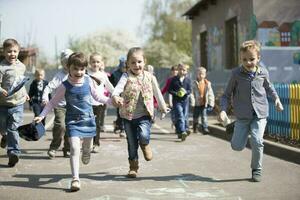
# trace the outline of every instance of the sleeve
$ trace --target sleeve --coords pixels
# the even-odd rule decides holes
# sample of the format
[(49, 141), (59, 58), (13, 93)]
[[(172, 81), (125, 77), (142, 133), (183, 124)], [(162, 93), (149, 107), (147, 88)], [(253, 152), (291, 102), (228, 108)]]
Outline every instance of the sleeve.
[(167, 107), (161, 92), (159, 87), (158, 84), (157, 80), (155, 76), (152, 76), (152, 86), (154, 95), (158, 103), (160, 110), (161, 110), (166, 113)]
[(208, 105), (209, 105), (213, 107), (214, 107), (215, 103), (215, 98), (213, 90), (210, 81), (208, 84)]
[(186, 93), (187, 91), (186, 95), (190, 95), (192, 91), (191, 79), (189, 78), (187, 78), (187, 84)]
[(113, 93), (114, 87), (109, 80), (108, 76), (105, 76), (105, 83), (104, 84), (106, 89), (111, 93)]
[(29, 93), (28, 94), (30, 98), (31, 99), (34, 95), (34, 85), (35, 81), (32, 81), (32, 83), (30, 85)]
[(169, 89), (168, 87), (168, 91), (171, 95), (175, 95), (176, 97), (177, 93), (176, 95), (177, 91), (175, 91), (175, 83), (176, 79), (174, 78), (172, 78), (170, 82)]
[(60, 101), (64, 98), (66, 89), (65, 88), (65, 87), (62, 83), (58, 88), (55, 94), (52, 99), (48, 102), (39, 116), (45, 117), (53, 108), (57, 106)]
[(220, 104), (221, 108), (221, 111), (225, 111), (226, 112), (228, 108), (228, 107), (231, 103), (231, 98), (234, 91), (236, 82), (234, 77), (233, 72), (232, 72), (231, 76), (224, 93), (221, 98)]
[(269, 74), (267, 70), (266, 72), (266, 77), (265, 77), (263, 85), (266, 91), (267, 95), (271, 97), (274, 101), (278, 98), (279, 98), (279, 97), (273, 85), (270, 81), (269, 78)]
[(90, 78), (89, 79), (89, 83), (91, 90), (91, 94), (94, 99), (95, 100), (101, 103), (107, 104), (111, 105), (111, 101), (110, 98), (106, 97), (104, 94), (103, 90), (97, 90), (98, 87), (96, 85), (94, 81)]
[(124, 90), (126, 83), (127, 83), (128, 75), (127, 73), (123, 73), (123, 74), (115, 88), (111, 96), (120, 96), (120, 95)]
[(168, 91), (169, 85), (170, 87), (171, 78), (168, 78), (166, 81), (165, 85), (164, 86), (161, 91), (162, 94), (164, 94)]
[(57, 77), (54, 77), (48, 84), (45, 88), (43, 92), (43, 93), (42, 97), (43, 101), (47, 101), (48, 103), (49, 99), (49, 96), (52, 92), (54, 90), (57, 88), (58, 88), (60, 82)]

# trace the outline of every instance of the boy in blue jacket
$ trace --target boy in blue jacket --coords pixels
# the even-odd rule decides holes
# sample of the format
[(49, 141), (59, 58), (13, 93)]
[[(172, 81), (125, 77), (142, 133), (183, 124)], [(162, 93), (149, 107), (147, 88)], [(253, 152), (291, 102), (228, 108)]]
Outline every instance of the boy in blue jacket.
[(172, 101), (175, 114), (175, 122), (176, 134), (178, 134), (178, 138), (181, 138), (182, 141), (185, 141), (189, 131), (188, 115), (189, 113), (189, 97), (191, 93), (191, 81), (189, 77), (187, 77), (187, 76), (189, 65), (179, 64), (178, 67), (178, 75), (172, 78), (168, 91), (173, 97)]

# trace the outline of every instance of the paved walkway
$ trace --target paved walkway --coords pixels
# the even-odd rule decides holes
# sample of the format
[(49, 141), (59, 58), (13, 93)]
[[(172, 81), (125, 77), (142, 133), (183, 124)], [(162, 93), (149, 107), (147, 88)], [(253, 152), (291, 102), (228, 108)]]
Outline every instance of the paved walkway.
[[(51, 200), (64, 199), (75, 200), (79, 199), (96, 200), (151, 200), (194, 199), (242, 200), (256, 199), (271, 200), (280, 199), (284, 200), (289, 199), (296, 200), (300, 199), (300, 168), (297, 164), (266, 155), (264, 157), (263, 182), (255, 183), (249, 181), (251, 176), (250, 165), (251, 152), (248, 148), (241, 152), (235, 152), (230, 149), (230, 145), (227, 141), (208, 135), (199, 135), (193, 134), (184, 142), (180, 142), (173, 133), (169, 119), (158, 121), (153, 127), (151, 144), (155, 158), (148, 163), (143, 159), (141, 151), (139, 175), (137, 179), (129, 179), (124, 176), (128, 172), (127, 149), (126, 140), (111, 132), (114, 117), (108, 116), (106, 121), (108, 132), (102, 135), (100, 152), (92, 155), (92, 159), (89, 165), (80, 165), (81, 190), (75, 193), (70, 193), (68, 189), (70, 185), (70, 172), (69, 159), (63, 158), (61, 150), (55, 159), (50, 160), (47, 156), (47, 151), (50, 143), (51, 135), (50, 130), (40, 141), (34, 142), (21, 141), (22, 153), (20, 162), (13, 168), (7, 168), (7, 160), (4, 149), (0, 149), (0, 199), (8, 199), (12, 200), (23, 199), (47, 199)], [(25, 121), (30, 121), (33, 117), (27, 114)]]

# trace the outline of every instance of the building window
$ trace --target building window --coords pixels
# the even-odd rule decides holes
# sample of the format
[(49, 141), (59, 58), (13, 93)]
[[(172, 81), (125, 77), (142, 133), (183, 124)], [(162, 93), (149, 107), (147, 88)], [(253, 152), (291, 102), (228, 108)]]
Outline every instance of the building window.
[(200, 33), (200, 60), (201, 66), (202, 66), (207, 69), (208, 69), (207, 62), (207, 56), (208, 58), (207, 51), (207, 31), (203, 31), (205, 32)]
[(226, 67), (227, 69), (231, 69), (237, 66), (238, 66), (239, 61), (238, 56), (238, 34), (237, 21), (237, 17), (235, 17), (230, 19), (225, 22), (225, 41), (226, 63)]

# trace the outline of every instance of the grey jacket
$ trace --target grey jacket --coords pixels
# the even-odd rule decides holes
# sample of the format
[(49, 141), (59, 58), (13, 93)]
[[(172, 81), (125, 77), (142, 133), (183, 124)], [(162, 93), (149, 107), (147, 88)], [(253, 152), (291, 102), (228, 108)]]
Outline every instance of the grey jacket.
[[(12, 86), (15, 80), (16, 80), (25, 74), (26, 67), (23, 63), (18, 60), (17, 60), (15, 64), (11, 64), (4, 59), (0, 64), (0, 93), (4, 90), (8, 91)], [(15, 106), (20, 105), (26, 102), (27, 93), (25, 87), (24, 87), (12, 95), (8, 97), (6, 97), (1, 94), (0, 95), (0, 106)]]
[[(213, 91), (211, 84), (211, 82), (205, 79), (206, 85), (204, 92), (205, 94), (205, 107), (207, 107), (209, 105), (213, 107), (214, 107), (215, 103), (215, 99)], [(193, 89), (192, 87), (194, 97), (195, 99), (195, 106), (199, 106), (200, 104), (199, 100), (200, 94), (198, 87), (198, 83), (199, 84), (197, 80), (194, 80), (193, 85)]]
[(231, 102), (231, 98), (233, 101), (233, 107), (235, 116), (239, 119), (252, 119), (255, 113), (258, 118), (264, 118), (268, 117), (269, 111), (269, 107), (267, 98), (267, 94), (275, 101), (278, 97), (277, 93), (269, 79), (269, 74), (266, 68), (262, 67), (258, 67), (258, 69), (254, 77), (249, 76), (245, 69), (242, 67), (238, 67), (234, 69), (233, 68), (231, 76), (224, 94), (221, 99), (221, 110), (226, 111)]

